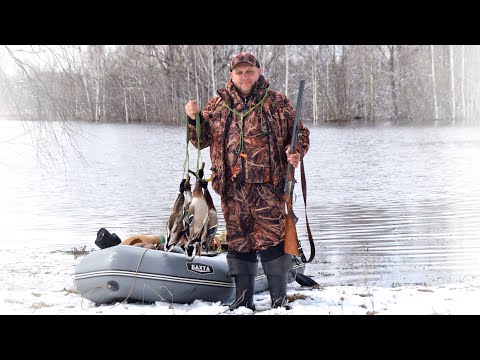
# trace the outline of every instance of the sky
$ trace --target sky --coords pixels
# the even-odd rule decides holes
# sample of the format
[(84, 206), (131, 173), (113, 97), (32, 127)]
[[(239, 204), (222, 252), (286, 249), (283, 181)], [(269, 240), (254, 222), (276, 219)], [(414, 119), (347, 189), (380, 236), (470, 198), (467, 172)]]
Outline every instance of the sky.
[[(271, 309), (269, 293), (265, 291), (254, 295), (255, 312), (243, 307), (230, 312), (227, 305), (216, 302), (195, 301), (191, 304), (181, 304), (161, 302), (150, 304), (131, 304), (121, 303), (96, 305), (78, 294), (75, 289), (74, 277), (75, 269), (82, 256), (75, 257), (72, 253), (73, 249), (35, 249), (15, 246), (10, 248), (6, 247), (0, 250), (0, 314), (5, 315), (229, 315), (356, 315), (480, 315), (480, 279), (465, 279), (462, 283), (428, 286), (413, 285), (385, 288), (374, 286), (322, 286), (322, 278), (312, 277), (321, 285), (317, 288), (302, 287), (297, 283), (288, 284), (287, 296), (295, 301), (290, 302), (291, 309), (287, 310), (283, 308)], [(310, 276), (307, 263), (305, 274)], [(93, 247), (86, 251), (95, 251), (99, 248)]]

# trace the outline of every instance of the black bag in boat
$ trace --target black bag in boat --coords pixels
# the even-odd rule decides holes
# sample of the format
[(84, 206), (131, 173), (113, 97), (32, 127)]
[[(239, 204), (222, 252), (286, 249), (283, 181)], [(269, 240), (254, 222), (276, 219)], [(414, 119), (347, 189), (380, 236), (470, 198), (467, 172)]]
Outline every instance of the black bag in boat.
[(97, 237), (95, 241), (95, 243), (99, 248), (103, 249), (117, 245), (121, 243), (121, 239), (114, 233), (110, 235), (109, 231), (104, 228), (101, 228), (97, 233)]

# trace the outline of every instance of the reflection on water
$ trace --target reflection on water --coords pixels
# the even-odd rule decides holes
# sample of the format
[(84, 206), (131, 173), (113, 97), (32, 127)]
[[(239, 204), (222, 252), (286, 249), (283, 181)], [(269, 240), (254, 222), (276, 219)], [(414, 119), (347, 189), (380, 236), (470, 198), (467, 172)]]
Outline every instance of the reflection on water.
[[(480, 127), (380, 127), (311, 127), (311, 148), (305, 159), (307, 182), (307, 214), (316, 244), (316, 257), (306, 270), (323, 285), (342, 284), (391, 286), (416, 283), (439, 284), (479, 276), (480, 269), (480, 161)], [(135, 233), (162, 233), (178, 192), (186, 153), (184, 128), (150, 125), (86, 124), (82, 126), (86, 140), (82, 140), (79, 147), (88, 164), (82, 163), (67, 146), (65, 162), (51, 167), (49, 172), (42, 170), (36, 161), (28, 137), (18, 137), (24, 130), (16, 121), (0, 121), (0, 215), (3, 247), (27, 246), (69, 249), (86, 245), (93, 248), (97, 230), (103, 226), (122, 237)], [(309, 251), (300, 181), (296, 186), (297, 200), (293, 207), (299, 219), (298, 230), (307, 256)], [(197, 150), (189, 145), (190, 169), (196, 169)], [(207, 148), (201, 154), (209, 176), (210, 160)], [(213, 199), (217, 208), (221, 210), (219, 198), (212, 190)], [(224, 220), (219, 210), (219, 230), (224, 230)]]

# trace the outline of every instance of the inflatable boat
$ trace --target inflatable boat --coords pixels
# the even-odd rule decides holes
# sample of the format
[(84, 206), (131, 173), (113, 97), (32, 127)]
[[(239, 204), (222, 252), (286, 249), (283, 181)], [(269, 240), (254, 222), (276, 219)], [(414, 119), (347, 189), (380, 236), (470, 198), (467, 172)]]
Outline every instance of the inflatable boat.
[[(203, 253), (191, 259), (185, 256), (184, 250), (179, 247), (168, 252), (127, 245), (117, 245), (89, 253), (77, 265), (74, 277), (76, 288), (81, 296), (97, 304), (105, 304), (124, 301), (133, 302), (152, 303), (158, 301), (173, 303), (191, 304), (196, 299), (212, 302), (228, 303), (235, 299), (235, 287), (234, 278), (228, 276), (227, 269), (226, 253)], [(305, 263), (301, 262), (299, 258), (292, 256), (293, 266), (289, 273), (288, 283), (304, 278)], [(268, 283), (260, 260), (255, 281), (255, 293), (262, 292), (268, 289)]]

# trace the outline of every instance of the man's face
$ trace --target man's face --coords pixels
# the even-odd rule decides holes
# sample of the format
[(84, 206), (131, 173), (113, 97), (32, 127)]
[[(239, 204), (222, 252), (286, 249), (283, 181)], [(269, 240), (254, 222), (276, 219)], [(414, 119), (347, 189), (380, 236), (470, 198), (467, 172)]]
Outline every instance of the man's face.
[(230, 76), (235, 86), (241, 95), (245, 96), (249, 95), (252, 91), (261, 74), (261, 68), (245, 63), (240, 63), (230, 72)]

